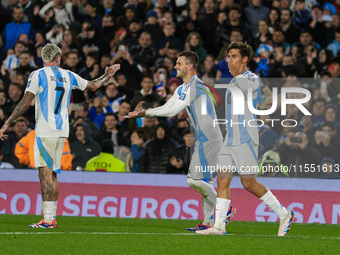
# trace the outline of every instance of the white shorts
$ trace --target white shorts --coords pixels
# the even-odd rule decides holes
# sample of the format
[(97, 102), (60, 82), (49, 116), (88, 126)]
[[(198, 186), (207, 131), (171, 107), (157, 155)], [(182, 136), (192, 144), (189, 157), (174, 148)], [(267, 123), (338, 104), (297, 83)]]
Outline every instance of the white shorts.
[(203, 143), (199, 142), (195, 144), (194, 152), (192, 156), (189, 168), (188, 177), (195, 179), (202, 179), (208, 182), (210, 178), (216, 176), (218, 172), (214, 172), (216, 166), (220, 148), (223, 144), (222, 141), (218, 142), (213, 142), (207, 141)]
[(35, 164), (36, 168), (47, 166), (55, 172), (58, 173), (62, 172), (61, 171), (61, 158), (63, 153), (63, 149), (65, 142), (66, 138), (52, 137), (35, 137), (34, 150), (34, 156)]
[(256, 174), (259, 172), (258, 161), (258, 145), (253, 144), (253, 140), (248, 142), (240, 145), (234, 146), (227, 146), (223, 143), (218, 159), (218, 166), (222, 168), (222, 171), (225, 171), (227, 169), (231, 169), (233, 172), (238, 171), (240, 175), (245, 175)]

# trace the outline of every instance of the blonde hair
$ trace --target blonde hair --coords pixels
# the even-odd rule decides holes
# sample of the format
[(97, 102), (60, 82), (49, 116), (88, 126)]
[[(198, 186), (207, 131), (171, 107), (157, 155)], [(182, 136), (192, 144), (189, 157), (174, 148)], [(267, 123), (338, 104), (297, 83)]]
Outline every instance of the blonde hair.
[(58, 54), (60, 55), (61, 54), (61, 50), (57, 45), (48, 43), (42, 49), (41, 54), (42, 58), (45, 63), (49, 63), (53, 61)]

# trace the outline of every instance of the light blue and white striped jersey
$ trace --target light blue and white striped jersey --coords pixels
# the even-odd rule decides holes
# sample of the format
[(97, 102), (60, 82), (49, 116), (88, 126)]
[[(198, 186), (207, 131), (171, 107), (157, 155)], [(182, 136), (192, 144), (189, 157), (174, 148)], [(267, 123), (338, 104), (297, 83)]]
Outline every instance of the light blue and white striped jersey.
[[(243, 93), (244, 99), (244, 114), (239, 115), (233, 114), (233, 97), (231, 91), (228, 89), (226, 92), (225, 102), (226, 104), (226, 119), (228, 122), (226, 125), (226, 135), (223, 143), (227, 146), (234, 146), (246, 143), (252, 140), (257, 146), (259, 143), (259, 135), (257, 127), (252, 127), (248, 125), (248, 121), (251, 120), (256, 119), (256, 116), (250, 111), (248, 107), (247, 98), (248, 88), (251, 87), (252, 89), (252, 105), (256, 110), (260, 96), (261, 82), (258, 76), (250, 71), (247, 71), (240, 75), (239, 75), (231, 80), (230, 85), (234, 85), (238, 87)], [(251, 122), (251, 126), (256, 126), (256, 122)]]
[[(19, 60), (15, 54), (11, 55), (10, 55), (6, 57), (5, 62), (5, 70), (14, 69), (18, 67), (19, 67)], [(34, 67), (35, 65), (35, 63), (33, 59), (31, 59), (30, 64), (30, 66)]]
[(88, 81), (82, 78), (78, 75), (68, 70), (55, 66), (51, 67), (47, 66), (31, 73), (27, 85), (25, 92), (32, 92), (35, 96), (35, 108), (36, 130), (36, 137), (69, 137), (69, 125), (68, 112), (72, 89), (76, 88), (80, 90), (85, 90), (87, 86)]
[(195, 138), (201, 142), (209, 141), (212, 142), (221, 142), (223, 139), (221, 131), (219, 125), (214, 125), (214, 121), (217, 117), (213, 100), (210, 96), (206, 91), (211, 91), (195, 74), (190, 80), (188, 84), (184, 84), (178, 88), (179, 100), (186, 100), (186, 96), (189, 100), (190, 98), (190, 103), (187, 107), (187, 111), (192, 124), (195, 130)]
[[(205, 86), (203, 82), (195, 75), (190, 80), (188, 84), (184, 83), (176, 89), (172, 97), (169, 99), (165, 105), (152, 109), (147, 109), (145, 116), (161, 116), (168, 117), (175, 116), (185, 109), (186, 109), (195, 130), (195, 134), (196, 140), (202, 143), (208, 140), (214, 142), (223, 140), (221, 131), (218, 125), (214, 125), (214, 120), (217, 118), (213, 101), (206, 91), (209, 91), (209, 88)], [(201, 110), (203, 105), (205, 112)], [(206, 106), (204, 105), (206, 101)]]

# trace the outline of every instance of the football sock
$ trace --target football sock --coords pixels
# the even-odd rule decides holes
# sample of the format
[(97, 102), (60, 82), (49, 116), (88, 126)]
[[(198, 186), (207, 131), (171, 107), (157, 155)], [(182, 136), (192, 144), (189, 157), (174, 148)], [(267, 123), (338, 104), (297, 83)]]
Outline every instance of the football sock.
[(57, 201), (53, 201), (54, 205), (53, 206), (53, 220), (56, 219), (57, 204)]
[(260, 199), (263, 203), (278, 215), (281, 221), (287, 217), (288, 213), (287, 209), (281, 205), (277, 198), (274, 196), (270, 190), (268, 190), (268, 192), (263, 195)]
[(216, 217), (214, 227), (218, 229), (223, 230), (225, 229), (225, 221), (228, 210), (231, 200), (222, 198), (217, 198), (216, 201), (216, 206), (215, 213)]
[(212, 181), (208, 182), (206, 182), (202, 180), (196, 180), (189, 177), (187, 180), (188, 185), (197, 191), (202, 195), (202, 203), (203, 207), (204, 219), (203, 224), (205, 225), (212, 226), (214, 222), (213, 215), (214, 217), (214, 208), (216, 200), (217, 193), (213, 186), (213, 182)]
[(52, 223), (53, 219), (54, 207), (54, 202), (52, 201), (44, 201), (46, 202), (42, 202), (43, 213), (44, 217), (44, 221), (47, 223)]

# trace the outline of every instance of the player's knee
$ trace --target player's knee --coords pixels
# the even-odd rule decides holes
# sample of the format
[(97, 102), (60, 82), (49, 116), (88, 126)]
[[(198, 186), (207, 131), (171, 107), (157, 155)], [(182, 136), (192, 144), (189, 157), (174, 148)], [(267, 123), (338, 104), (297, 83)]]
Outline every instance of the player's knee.
[(254, 180), (246, 178), (247, 179), (242, 179), (241, 181), (243, 186), (247, 191), (252, 192), (256, 189), (256, 182)]
[(195, 186), (196, 182), (194, 179), (193, 179), (189, 177), (188, 176), (187, 181), (188, 185), (193, 188), (195, 189), (196, 185)]

